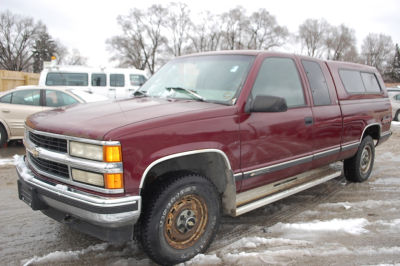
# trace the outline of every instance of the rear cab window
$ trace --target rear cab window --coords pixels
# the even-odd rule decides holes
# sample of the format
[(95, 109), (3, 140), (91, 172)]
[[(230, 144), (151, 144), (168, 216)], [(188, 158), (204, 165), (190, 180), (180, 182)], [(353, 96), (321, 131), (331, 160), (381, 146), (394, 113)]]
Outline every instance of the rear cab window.
[(307, 76), (311, 90), (314, 104), (316, 106), (329, 105), (331, 104), (331, 100), (326, 80), (319, 63), (313, 61), (305, 60), (301, 61)]
[(339, 73), (341, 80), (347, 92), (351, 94), (373, 94), (380, 93), (381, 89), (376, 77), (374, 73), (364, 72), (359, 71), (355, 70), (341, 69)]

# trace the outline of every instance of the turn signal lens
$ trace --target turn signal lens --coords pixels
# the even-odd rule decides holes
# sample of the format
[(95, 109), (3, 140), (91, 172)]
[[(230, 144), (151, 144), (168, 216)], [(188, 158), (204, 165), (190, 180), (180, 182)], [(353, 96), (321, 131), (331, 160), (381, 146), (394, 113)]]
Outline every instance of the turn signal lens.
[(122, 160), (121, 146), (104, 146), (104, 161), (107, 162), (121, 162)]
[(123, 177), (122, 173), (118, 173), (114, 174), (105, 174), (105, 188), (110, 189), (119, 189), (123, 188)]

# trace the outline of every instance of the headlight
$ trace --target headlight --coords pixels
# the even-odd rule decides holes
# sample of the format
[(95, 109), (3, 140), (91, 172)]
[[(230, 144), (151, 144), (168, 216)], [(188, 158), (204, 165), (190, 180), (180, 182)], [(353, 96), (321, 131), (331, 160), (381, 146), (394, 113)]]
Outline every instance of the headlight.
[(104, 187), (104, 178), (103, 174), (94, 173), (76, 169), (72, 169), (72, 177), (74, 181), (76, 181), (93, 185), (101, 187)]
[(103, 150), (103, 146), (97, 145), (89, 144), (78, 142), (70, 141), (70, 155), (73, 156), (89, 159), (100, 161), (103, 161), (104, 155)]

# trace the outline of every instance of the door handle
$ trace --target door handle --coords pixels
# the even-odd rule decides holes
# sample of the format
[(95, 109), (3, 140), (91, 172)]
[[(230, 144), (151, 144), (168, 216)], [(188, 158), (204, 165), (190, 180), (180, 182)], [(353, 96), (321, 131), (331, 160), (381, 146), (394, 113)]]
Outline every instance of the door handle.
[(305, 124), (306, 125), (312, 125), (313, 123), (313, 117), (306, 117), (304, 118)]
[(2, 110), (3, 113), (10, 113), (10, 110)]

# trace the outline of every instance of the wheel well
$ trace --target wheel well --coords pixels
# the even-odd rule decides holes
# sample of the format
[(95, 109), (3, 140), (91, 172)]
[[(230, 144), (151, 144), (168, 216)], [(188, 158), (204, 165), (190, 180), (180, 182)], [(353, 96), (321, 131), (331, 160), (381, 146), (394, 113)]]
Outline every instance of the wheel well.
[(175, 172), (185, 171), (201, 175), (207, 177), (215, 186), (222, 197), (224, 212), (231, 212), (234, 204), (235, 204), (235, 196), (236, 191), (235, 182), (233, 178), (233, 173), (227, 160), (224, 156), (216, 152), (206, 152), (204, 153), (198, 153), (169, 159), (161, 162), (152, 167), (147, 173), (141, 190), (142, 196), (148, 190), (152, 191), (154, 186), (163, 179), (171, 176)]
[(380, 136), (380, 132), (381, 130), (379, 125), (373, 125), (371, 126), (370, 126), (365, 130), (363, 135), (362, 138), (363, 139), (367, 136), (371, 136), (373, 139), (378, 140), (379, 140)]

